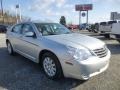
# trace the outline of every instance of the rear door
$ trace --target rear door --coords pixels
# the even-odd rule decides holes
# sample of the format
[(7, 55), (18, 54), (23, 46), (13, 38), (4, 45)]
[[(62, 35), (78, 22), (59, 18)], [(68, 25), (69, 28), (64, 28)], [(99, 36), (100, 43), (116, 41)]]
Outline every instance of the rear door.
[(10, 41), (13, 46), (13, 48), (15, 51), (19, 51), (20, 43), (20, 39), (22, 35), (21, 33), (22, 27), (24, 25), (20, 24), (15, 25), (12, 29), (10, 33), (9, 31), (9, 35), (8, 33)]

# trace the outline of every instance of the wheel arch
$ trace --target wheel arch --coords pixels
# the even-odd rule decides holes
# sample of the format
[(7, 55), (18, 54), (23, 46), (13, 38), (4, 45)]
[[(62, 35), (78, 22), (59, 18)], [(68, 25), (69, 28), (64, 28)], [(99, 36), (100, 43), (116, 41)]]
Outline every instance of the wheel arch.
[(60, 62), (59, 59), (56, 54), (49, 50), (45, 49), (41, 51), (40, 50), (39, 57), (39, 63), (41, 64), (42, 59), (41, 61), (43, 54), (44, 54), (48, 52), (51, 53), (56, 56), (59, 62)]
[(63, 70), (61, 61), (60, 60), (58, 56), (53, 52), (49, 50), (45, 49), (41, 51), (40, 51), (38, 59), (39, 59), (39, 62), (38, 62), (41, 66), (42, 62), (42, 58), (43, 54), (47, 53), (47, 52), (51, 53), (56, 56), (57, 60), (58, 58), (58, 62), (59, 62), (62, 69)]

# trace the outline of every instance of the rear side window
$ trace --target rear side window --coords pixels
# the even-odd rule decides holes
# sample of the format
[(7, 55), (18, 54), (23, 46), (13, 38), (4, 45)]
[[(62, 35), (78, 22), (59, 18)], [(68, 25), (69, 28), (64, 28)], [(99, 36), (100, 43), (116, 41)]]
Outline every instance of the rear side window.
[(117, 22), (117, 21), (109, 21), (108, 24), (118, 23)]
[(0, 30), (5, 31), (7, 31), (7, 29), (5, 25), (0, 25)]
[(103, 26), (107, 24), (106, 22), (101, 22), (100, 25), (104, 25)]
[(1, 25), (0, 24), (0, 28), (7, 28), (5, 26)]
[(14, 26), (12, 30), (12, 32), (20, 34), (21, 32), (22, 25), (20, 24), (15, 26)]

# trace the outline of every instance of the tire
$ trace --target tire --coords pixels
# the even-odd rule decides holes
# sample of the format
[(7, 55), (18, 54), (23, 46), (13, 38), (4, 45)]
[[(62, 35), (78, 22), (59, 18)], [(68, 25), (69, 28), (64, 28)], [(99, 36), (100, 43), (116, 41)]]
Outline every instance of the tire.
[(120, 43), (120, 39), (116, 40)]
[(104, 38), (110, 38), (110, 35), (108, 34), (103, 35), (106, 37)]
[(95, 33), (99, 33), (97, 32), (99, 31), (94, 29), (93, 32)]
[(8, 52), (10, 55), (14, 55), (13, 47), (12, 46), (10, 42), (8, 40), (7, 44), (7, 48)]
[(49, 52), (48, 52), (44, 54), (43, 53), (42, 60), (42, 66), (46, 76), (50, 79), (52, 79), (52, 80), (61, 78), (63, 75), (63, 74), (62, 70), (61, 65), (57, 57), (53, 54)]

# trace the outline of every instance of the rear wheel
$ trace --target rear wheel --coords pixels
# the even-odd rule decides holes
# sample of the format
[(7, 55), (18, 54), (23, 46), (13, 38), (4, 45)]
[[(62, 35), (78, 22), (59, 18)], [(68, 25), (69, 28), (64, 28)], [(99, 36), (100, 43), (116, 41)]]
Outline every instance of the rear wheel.
[(57, 79), (62, 77), (63, 76), (62, 71), (62, 69), (57, 57), (53, 54), (48, 52), (49, 53), (45, 53), (42, 58), (42, 66), (45, 73), (48, 78), (53, 79)]
[(12, 55), (14, 54), (14, 52), (11, 44), (8, 40), (7, 45), (7, 49), (9, 54)]
[(120, 39), (116, 40), (120, 43)]
[(110, 38), (110, 35), (108, 34), (103, 35), (106, 37), (104, 38)]
[(94, 33), (98, 33), (98, 30), (94, 29), (93, 31)]

